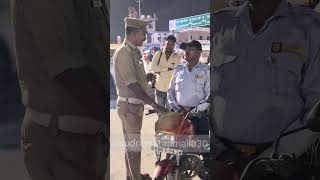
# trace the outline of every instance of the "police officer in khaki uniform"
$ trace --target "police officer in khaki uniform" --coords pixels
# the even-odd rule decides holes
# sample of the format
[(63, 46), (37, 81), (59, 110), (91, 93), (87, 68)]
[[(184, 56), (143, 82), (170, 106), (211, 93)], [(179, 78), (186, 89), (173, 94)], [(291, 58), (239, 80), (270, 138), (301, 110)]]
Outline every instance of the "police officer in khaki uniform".
[(106, 77), (106, 63), (104, 59), (108, 52), (105, 48), (108, 39), (108, 28), (106, 14), (106, 9), (101, 0), (78, 0), (74, 1), (56, 0), (11, 0), (13, 21), (15, 30), (15, 39), (17, 58), (17, 66), (24, 104), (26, 108), (25, 118), (22, 127), (22, 145), (26, 167), (30, 176), (34, 180), (105, 180), (107, 157), (107, 144), (105, 139), (100, 132), (109, 128), (105, 107), (107, 100), (106, 95), (107, 89)]
[(140, 136), (141, 131), (144, 106), (144, 104), (149, 104), (160, 114), (166, 111), (163, 107), (155, 103), (152, 98), (147, 95), (147, 81), (152, 75), (147, 77), (145, 72), (141, 53), (137, 46), (141, 46), (145, 40), (147, 31), (146, 28), (148, 22), (133, 18), (125, 18), (125, 24), (126, 38), (120, 47), (116, 50), (113, 58), (114, 64), (115, 78), (118, 98), (117, 105), (117, 112), (122, 122), (124, 135), (126, 143), (127, 143), (125, 155), (127, 179), (130, 180), (134, 180), (147, 179), (147, 176), (141, 175), (140, 172), (141, 155)]

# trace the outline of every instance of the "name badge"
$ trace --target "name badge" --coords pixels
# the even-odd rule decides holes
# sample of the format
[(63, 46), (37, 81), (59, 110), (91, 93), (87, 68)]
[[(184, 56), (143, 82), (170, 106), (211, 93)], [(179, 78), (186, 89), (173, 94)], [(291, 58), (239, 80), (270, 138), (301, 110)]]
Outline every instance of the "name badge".
[(195, 79), (198, 80), (205, 80), (205, 76), (203, 75), (195, 75)]

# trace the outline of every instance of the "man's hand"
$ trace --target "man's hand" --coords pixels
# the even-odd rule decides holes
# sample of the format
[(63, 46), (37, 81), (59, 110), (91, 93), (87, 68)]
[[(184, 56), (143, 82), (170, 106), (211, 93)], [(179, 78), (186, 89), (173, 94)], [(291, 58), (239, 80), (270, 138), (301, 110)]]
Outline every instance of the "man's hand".
[(160, 115), (168, 111), (167, 109), (163, 107), (158, 104), (154, 103), (151, 104), (151, 105), (155, 111), (157, 111), (159, 115)]
[(182, 115), (186, 115), (188, 111), (182, 107), (181, 108), (178, 112), (178, 113)]
[(156, 77), (156, 75), (152, 73), (149, 73), (146, 75), (147, 81), (151, 81), (155, 79)]
[(201, 111), (201, 112), (206, 110), (209, 106), (210, 104), (206, 102), (203, 103), (198, 105), (197, 104), (196, 110), (197, 112)]

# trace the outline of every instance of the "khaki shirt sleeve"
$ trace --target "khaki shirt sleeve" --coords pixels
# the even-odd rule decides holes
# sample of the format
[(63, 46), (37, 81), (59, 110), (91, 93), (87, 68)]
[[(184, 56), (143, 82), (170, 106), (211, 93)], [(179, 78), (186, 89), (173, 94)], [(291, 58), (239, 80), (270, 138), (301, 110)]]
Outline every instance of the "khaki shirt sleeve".
[(80, 68), (88, 64), (83, 55), (80, 38), (80, 33), (77, 26), (77, 19), (74, 6), (73, 1), (67, 0), (28, 0), (23, 3), (26, 20), (31, 31), (32, 31), (35, 42), (39, 50), (39, 56), (41, 56), (47, 68), (50, 75), (54, 77), (68, 69)]
[(133, 62), (134, 60), (132, 56), (129, 52), (124, 49), (121, 49), (115, 58), (115, 64), (117, 72), (117, 73), (125, 85), (127, 86), (133, 83), (137, 83), (138, 82)]

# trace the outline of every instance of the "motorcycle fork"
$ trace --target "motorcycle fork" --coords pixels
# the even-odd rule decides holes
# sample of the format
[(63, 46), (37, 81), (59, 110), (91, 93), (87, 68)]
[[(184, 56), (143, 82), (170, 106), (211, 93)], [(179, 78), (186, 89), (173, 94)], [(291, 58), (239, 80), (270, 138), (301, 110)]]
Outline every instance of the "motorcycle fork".
[(180, 179), (178, 179), (179, 177), (179, 173), (180, 159), (180, 155), (176, 155), (176, 163), (175, 174), (175, 178), (173, 179), (178, 180)]
[(156, 165), (160, 162), (161, 158), (161, 152), (157, 151), (155, 151), (157, 160), (156, 163)]

